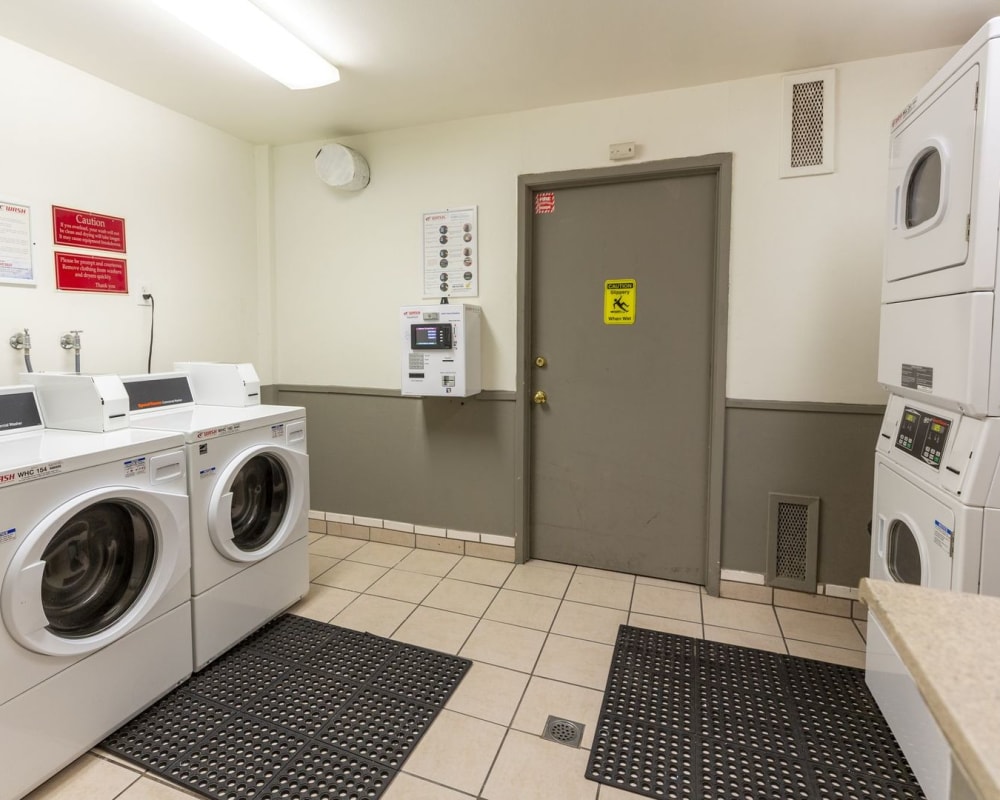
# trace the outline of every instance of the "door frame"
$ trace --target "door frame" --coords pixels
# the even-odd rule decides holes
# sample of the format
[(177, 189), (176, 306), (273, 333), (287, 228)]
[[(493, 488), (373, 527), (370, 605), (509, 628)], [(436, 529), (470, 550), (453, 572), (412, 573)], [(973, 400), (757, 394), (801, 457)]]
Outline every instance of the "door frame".
[(713, 289), (713, 334), (710, 388), (711, 408), (710, 412), (707, 529), (705, 533), (705, 586), (710, 594), (718, 596), (721, 573), (721, 556), (726, 374), (732, 179), (732, 153), (717, 153), (705, 155), (616, 166), (522, 175), (518, 177), (517, 352), (515, 431), (515, 491), (514, 495), (515, 561), (522, 564), (530, 557), (531, 425), (530, 391), (532, 356), (527, 347), (531, 339), (532, 302), (533, 196), (535, 192), (586, 186), (710, 174), (717, 180), (716, 236)]

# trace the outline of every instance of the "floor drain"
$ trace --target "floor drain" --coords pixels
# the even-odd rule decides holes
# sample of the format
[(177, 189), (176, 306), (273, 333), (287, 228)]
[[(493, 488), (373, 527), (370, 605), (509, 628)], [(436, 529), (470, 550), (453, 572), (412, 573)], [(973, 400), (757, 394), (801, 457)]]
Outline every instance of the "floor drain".
[(550, 715), (547, 720), (542, 734), (542, 738), (572, 747), (579, 747), (581, 742), (585, 725), (580, 723)]

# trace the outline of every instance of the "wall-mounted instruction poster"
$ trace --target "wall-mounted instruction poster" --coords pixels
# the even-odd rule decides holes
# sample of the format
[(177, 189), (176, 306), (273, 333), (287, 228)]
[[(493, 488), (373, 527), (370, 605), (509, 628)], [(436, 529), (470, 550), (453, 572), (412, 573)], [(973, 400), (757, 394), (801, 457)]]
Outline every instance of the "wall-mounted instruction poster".
[(472, 206), (423, 213), (423, 298), (462, 297), (477, 297), (479, 272), (478, 251), (478, 206)]
[(30, 208), (26, 205), (0, 201), (0, 283), (30, 285), (35, 285), (34, 272), (32, 258), (30, 224)]

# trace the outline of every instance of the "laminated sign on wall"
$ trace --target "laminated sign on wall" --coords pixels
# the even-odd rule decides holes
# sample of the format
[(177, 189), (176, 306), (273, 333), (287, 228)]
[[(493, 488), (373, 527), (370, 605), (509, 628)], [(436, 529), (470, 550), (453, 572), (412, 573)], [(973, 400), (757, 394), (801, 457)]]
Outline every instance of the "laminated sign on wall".
[[(125, 218), (52, 205), (53, 229), (53, 241), (54, 245), (126, 254)], [(127, 259), (100, 255), (55, 251), (56, 288), (62, 290), (122, 294), (128, 294)]]
[(423, 297), (428, 298), (455, 297), (478, 297), (478, 206), (471, 206), (423, 213)]
[(606, 325), (631, 325), (635, 323), (637, 283), (635, 279), (611, 279), (605, 281), (604, 302), (604, 321)]

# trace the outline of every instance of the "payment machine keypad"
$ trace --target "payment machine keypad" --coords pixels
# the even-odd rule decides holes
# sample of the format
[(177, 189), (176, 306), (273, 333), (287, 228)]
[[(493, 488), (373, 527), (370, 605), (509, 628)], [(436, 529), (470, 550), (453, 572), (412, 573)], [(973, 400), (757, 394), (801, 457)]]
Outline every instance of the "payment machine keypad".
[(896, 448), (922, 461), (935, 469), (939, 468), (951, 424), (950, 420), (923, 412), (910, 407), (905, 406), (895, 442)]

